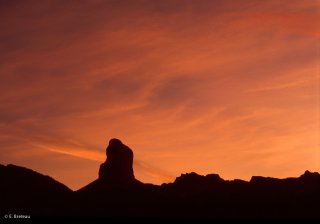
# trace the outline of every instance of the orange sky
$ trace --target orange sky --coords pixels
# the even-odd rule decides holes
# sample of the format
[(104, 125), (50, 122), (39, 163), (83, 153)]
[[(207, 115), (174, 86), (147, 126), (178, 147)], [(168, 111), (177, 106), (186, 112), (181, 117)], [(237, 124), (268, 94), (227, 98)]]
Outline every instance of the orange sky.
[(144, 182), (160, 183), (172, 181), (182, 173), (194, 171), (200, 174), (219, 173), (222, 178), (229, 179), (239, 178), (248, 180), (252, 175), (283, 177), (301, 175), (305, 170), (320, 171), (319, 70), (320, 2), (316, 0), (251, 1), (223, 0), (106, 1), (95, 0), (77, 1), (13, 1), (5, 0), (0, 2), (0, 163), (5, 164), (11, 163), (28, 167), (57, 179), (73, 189), (77, 189), (97, 178), (99, 165), (105, 160), (105, 148), (110, 138), (117, 137), (133, 149), (135, 176)]

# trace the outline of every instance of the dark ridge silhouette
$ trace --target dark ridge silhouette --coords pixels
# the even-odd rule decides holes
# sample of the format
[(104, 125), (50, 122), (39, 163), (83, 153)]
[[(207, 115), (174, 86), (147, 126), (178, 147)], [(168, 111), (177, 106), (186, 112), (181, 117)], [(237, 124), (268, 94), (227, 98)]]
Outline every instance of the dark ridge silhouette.
[(50, 177), (41, 174), (29, 169), (10, 164), (6, 166), (0, 165), (0, 212), (3, 214), (11, 214), (16, 211), (22, 214), (47, 215), (58, 215), (63, 214), (63, 204), (65, 201), (69, 201), (69, 196), (73, 194), (72, 190)]
[(6, 214), (14, 213), (19, 214), (28, 214), (32, 216), (53, 216), (123, 218), (162, 218), (231, 219), (320, 219), (320, 173), (306, 171), (301, 177), (281, 179), (267, 177), (253, 176), (249, 182), (237, 179), (229, 181), (223, 179), (217, 174), (199, 175), (193, 172), (181, 175), (172, 183), (157, 185), (143, 183), (135, 179), (132, 166), (133, 162), (133, 151), (117, 139), (111, 139), (106, 150), (107, 160), (100, 166), (98, 179), (77, 191), (72, 191), (67, 187), (51, 178), (28, 169), (12, 165), (0, 166), (0, 188), (1, 196), (0, 203), (1, 213)]

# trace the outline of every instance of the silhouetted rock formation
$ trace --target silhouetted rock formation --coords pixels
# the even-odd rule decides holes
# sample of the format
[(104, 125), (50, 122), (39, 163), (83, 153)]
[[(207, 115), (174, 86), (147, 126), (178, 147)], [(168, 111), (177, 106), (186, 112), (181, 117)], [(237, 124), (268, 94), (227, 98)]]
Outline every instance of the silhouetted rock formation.
[(204, 176), (193, 173), (183, 174), (172, 183), (164, 184), (160, 186), (142, 183), (135, 179), (132, 166), (133, 160), (132, 150), (116, 139), (111, 139), (107, 148), (107, 161), (100, 166), (98, 179), (77, 191), (73, 192), (69, 189), (51, 178), (21, 167), (11, 165), (5, 166), (0, 165), (0, 201), (1, 215), (13, 213), (26, 213), (32, 216), (42, 215), (87, 217), (130, 218), (134, 217), (195, 218), (224, 219), (241, 219), (246, 218), (255, 219), (315, 219), (320, 220), (320, 174), (307, 171), (298, 178), (287, 178), (283, 179), (254, 176), (250, 181), (236, 180), (226, 181), (216, 174), (209, 174)]
[(116, 139), (111, 139), (108, 146), (106, 150), (107, 159), (104, 163), (100, 165), (99, 174), (99, 180), (108, 182), (111, 184), (129, 184), (135, 181), (133, 169), (133, 153), (131, 149), (127, 146), (123, 144), (120, 140)]
[[(106, 161), (100, 165), (99, 174), (98, 179), (85, 186), (77, 191), (77, 194), (81, 195), (81, 197), (85, 197), (89, 199), (98, 196), (103, 198), (103, 196), (108, 194), (108, 192), (112, 192), (110, 197), (115, 197), (115, 201), (116, 199), (124, 196), (123, 191), (126, 191), (140, 187), (143, 185), (141, 182), (135, 179), (133, 169), (133, 153), (131, 149), (127, 146), (123, 144), (120, 140), (116, 139), (111, 139), (106, 149), (106, 153), (107, 157)], [(119, 194), (115, 193), (118, 192)]]

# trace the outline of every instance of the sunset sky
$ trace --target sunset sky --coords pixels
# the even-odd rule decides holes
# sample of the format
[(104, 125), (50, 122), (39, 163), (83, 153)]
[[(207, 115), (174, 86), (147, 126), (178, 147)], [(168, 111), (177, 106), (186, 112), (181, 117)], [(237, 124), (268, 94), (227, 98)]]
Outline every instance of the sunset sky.
[(320, 172), (320, 58), (319, 53), (320, 21), (320, 0), (271, 0), (267, 1), (235, 0), (153, 0), (111, 1), (105, 0), (35, 1), (1, 0), (0, 8), (0, 163), (24, 166), (52, 177), (73, 189), (78, 189), (97, 178), (99, 166), (106, 159), (105, 150), (110, 138), (119, 138), (134, 151), (134, 168), (136, 178), (144, 182), (159, 184), (172, 181), (182, 173), (194, 171), (200, 174), (217, 173), (224, 179), (249, 179), (254, 175), (279, 177), (298, 176), (307, 170)]

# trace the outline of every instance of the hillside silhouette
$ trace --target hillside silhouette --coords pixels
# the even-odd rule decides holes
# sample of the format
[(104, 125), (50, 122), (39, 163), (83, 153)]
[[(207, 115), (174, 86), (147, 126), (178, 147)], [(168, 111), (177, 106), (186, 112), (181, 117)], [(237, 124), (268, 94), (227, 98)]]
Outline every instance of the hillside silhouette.
[(33, 171), (29, 169), (13, 165), (0, 165), (0, 210), (2, 217), (6, 214), (27, 214), (33, 217), (43, 216), (125, 218), (186, 218), (231, 219), (320, 219), (320, 173), (306, 171), (301, 177), (280, 179), (268, 177), (253, 176), (250, 181), (236, 180), (224, 180), (217, 174), (199, 175), (193, 172), (181, 175), (172, 183), (157, 185), (143, 183), (135, 178), (133, 168), (133, 151), (117, 139), (111, 139), (106, 150), (107, 160), (100, 166), (98, 178), (77, 191), (73, 191), (52, 178)]

